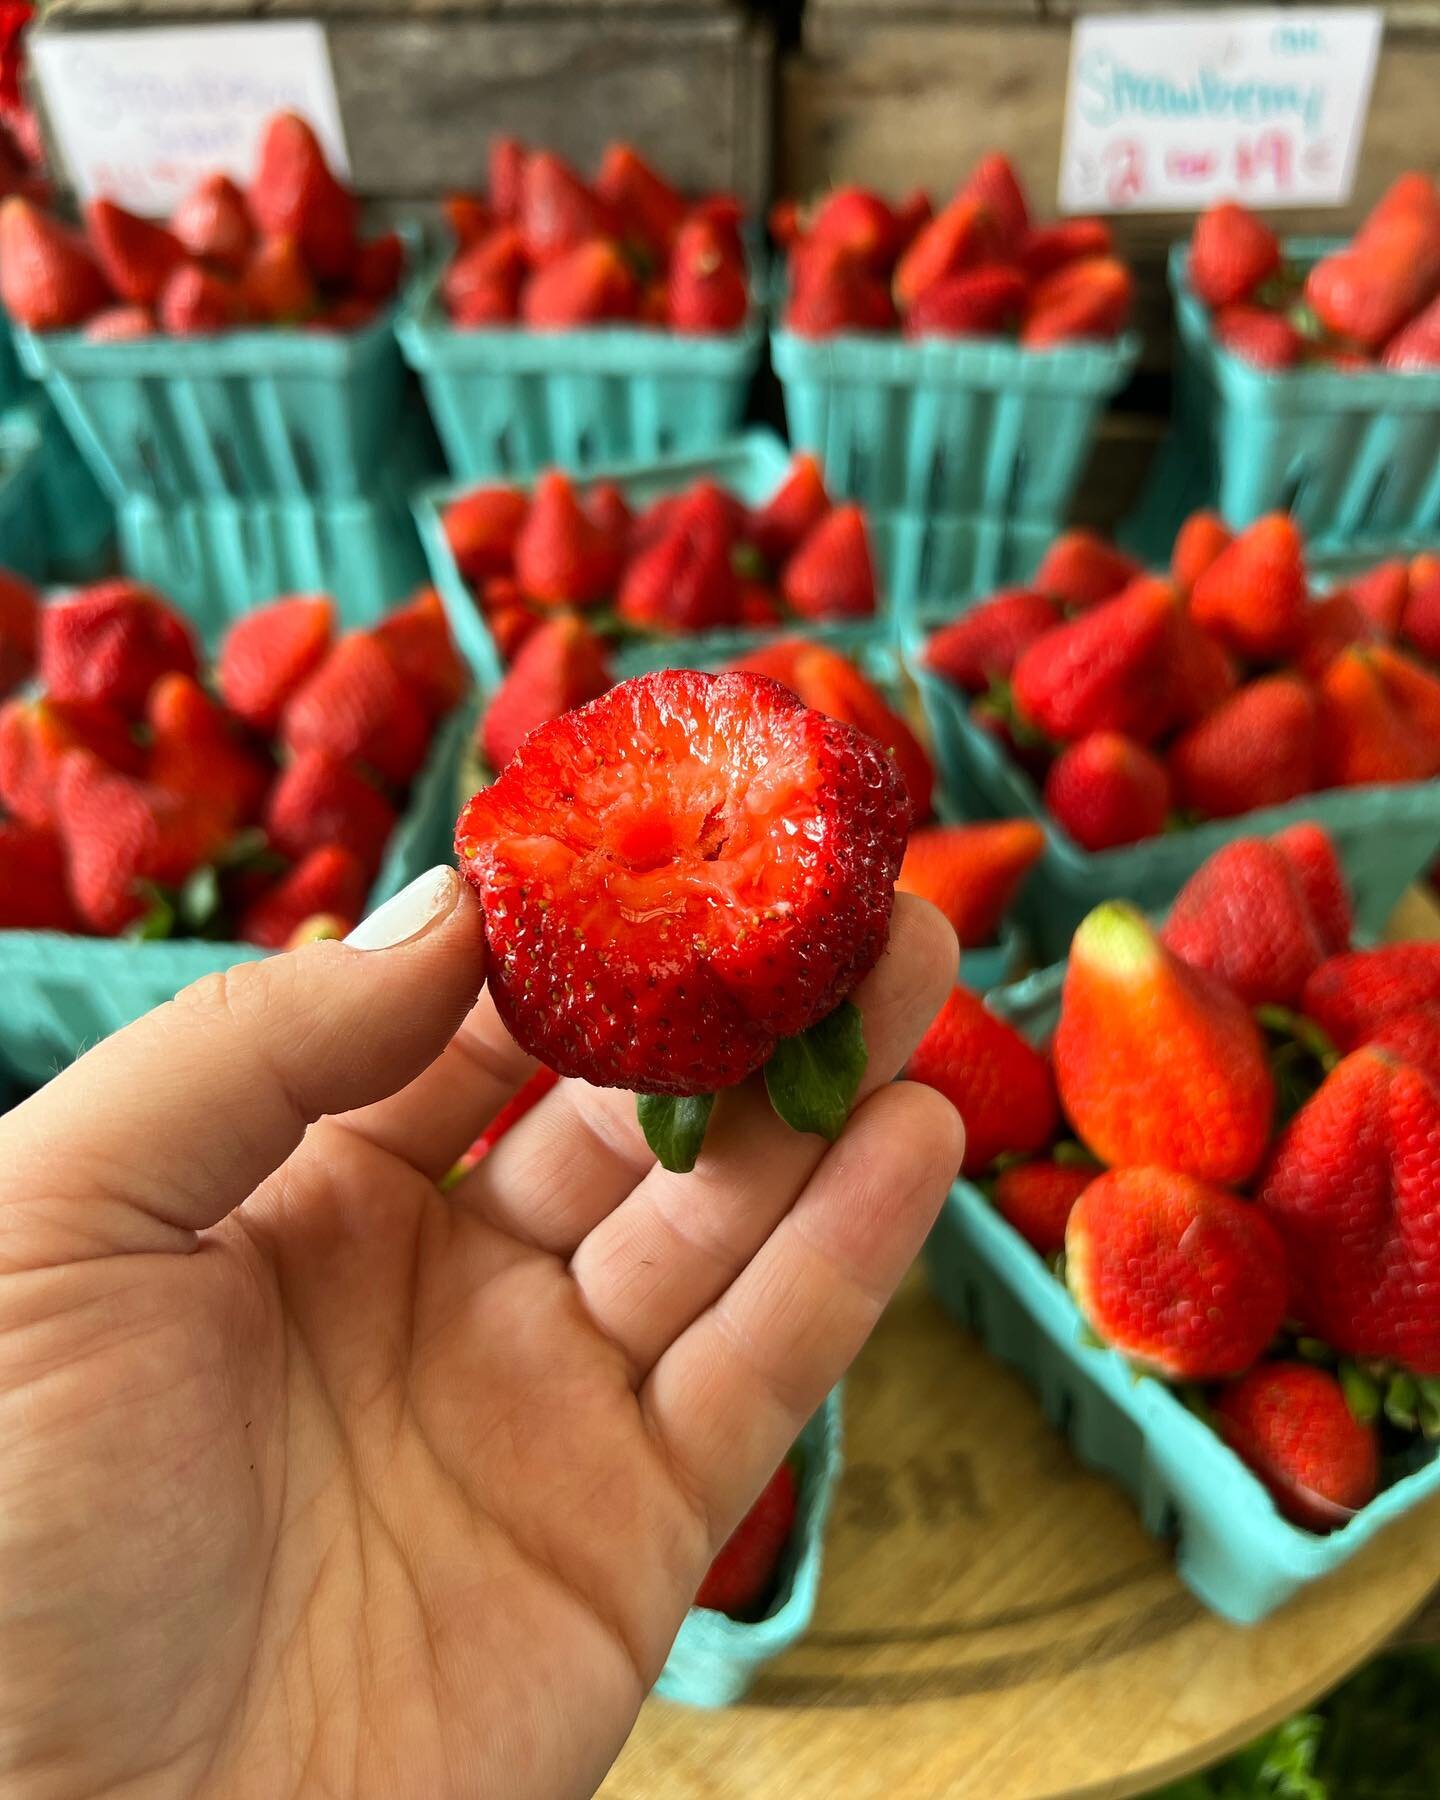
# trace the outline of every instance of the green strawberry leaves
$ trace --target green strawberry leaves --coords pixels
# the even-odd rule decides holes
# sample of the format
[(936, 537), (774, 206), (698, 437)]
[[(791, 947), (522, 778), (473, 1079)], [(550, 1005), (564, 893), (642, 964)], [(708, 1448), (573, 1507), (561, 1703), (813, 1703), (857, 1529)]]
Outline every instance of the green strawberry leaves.
[(780, 1041), (764, 1071), (767, 1091), (775, 1112), (796, 1131), (815, 1133), (833, 1142), (838, 1137), (848, 1117), (868, 1061), (863, 1032), (863, 1022), (857, 1008), (847, 1001), (805, 1032)]
[(694, 1169), (717, 1096), (712, 1093), (685, 1097), (644, 1094), (636, 1095), (637, 1116), (647, 1143), (663, 1167), (671, 1172), (687, 1173)]

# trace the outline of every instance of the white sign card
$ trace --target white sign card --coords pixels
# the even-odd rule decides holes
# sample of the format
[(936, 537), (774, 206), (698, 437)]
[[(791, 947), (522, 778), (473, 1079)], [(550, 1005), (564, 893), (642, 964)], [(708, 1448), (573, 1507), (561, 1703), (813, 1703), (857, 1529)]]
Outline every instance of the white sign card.
[(1196, 211), (1223, 197), (1255, 207), (1335, 206), (1350, 198), (1382, 30), (1378, 8), (1290, 8), (1081, 17), (1073, 27), (1059, 198), (1063, 212)]
[(30, 51), (53, 131), (81, 199), (103, 195), (144, 214), (164, 214), (204, 173), (225, 172), (243, 184), (251, 176), (260, 131), (267, 118), (279, 110), (298, 111), (313, 125), (336, 172), (348, 174), (349, 166), (324, 29), (313, 21), (296, 21), (33, 34)]

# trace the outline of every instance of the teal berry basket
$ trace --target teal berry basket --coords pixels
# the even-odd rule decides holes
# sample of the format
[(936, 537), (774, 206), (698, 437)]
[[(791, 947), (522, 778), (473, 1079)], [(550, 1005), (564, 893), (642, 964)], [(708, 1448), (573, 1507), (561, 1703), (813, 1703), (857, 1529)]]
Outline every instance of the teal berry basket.
[(45, 528), (47, 578), (54, 582), (83, 582), (98, 578), (113, 568), (116, 542), (116, 512), (74, 442), (60, 415), (40, 389), (31, 403), (39, 418), (42, 438), (40, 496)]
[[(0, 1064), (19, 1080), (39, 1086), (97, 1042), (166, 1001), (188, 983), (267, 954), (254, 946), (236, 942), (184, 939), (151, 942), (67, 935), (56, 932), (0, 930)], [(452, 860), (459, 766), (471, 719), (463, 706), (440, 725), (405, 812), (392, 835), (366, 908), (372, 911), (427, 868)]]
[(1205, 859), (1236, 837), (1268, 835), (1302, 819), (1318, 821), (1333, 838), (1352, 892), (1357, 930), (1378, 936), (1403, 891), (1431, 861), (1440, 845), (1440, 781), (1327, 790), (1303, 796), (1292, 802), (1099, 853), (1083, 851), (1054, 823), (1035, 785), (991, 736), (972, 723), (963, 697), (919, 661), (919, 643), (912, 638), (910, 665), (921, 695), (942, 777), (951, 800), (969, 816), (1032, 816), (1046, 832), (1046, 849), (1022, 899), (1021, 913), (1044, 957), (1064, 956), (1075, 927), (1093, 907), (1109, 899), (1126, 898), (1147, 911), (1162, 911)]
[(802, 1431), (797, 1446), (801, 1462), (796, 1525), (782, 1562), (776, 1599), (764, 1619), (746, 1623), (709, 1610), (694, 1608), (687, 1615), (656, 1684), (657, 1694), (697, 1707), (717, 1708), (733, 1704), (743, 1696), (765, 1665), (799, 1642), (811, 1624), (820, 1582), (825, 1527), (842, 1468), (842, 1428), (841, 1389), (836, 1388)]
[[(1284, 1520), (1264, 1488), (1212, 1430), (1160, 1381), (1140, 1374), (1120, 1353), (1096, 1345), (1064, 1286), (973, 1185), (963, 1180), (955, 1184), (923, 1255), (930, 1283), (947, 1310), (980, 1336), (993, 1356), (1017, 1368), (1038, 1394), (1046, 1414), (1084, 1464), (1114, 1478), (1133, 1496), (1148, 1531), (1177, 1538), (1177, 1572), (1202, 1605), (1242, 1625), (1260, 1621), (1308, 1585), (1341, 1567), (1390, 1523), (1440, 1491), (1440, 1453), (1393, 1483), (1333, 1535), (1317, 1536)], [(1064, 967), (1052, 967), (989, 999), (990, 1006), (1038, 1046), (1048, 1040), (1057, 1018)]]
[(691, 452), (722, 442), (737, 429), (764, 346), (763, 314), (756, 305), (743, 329), (729, 335), (686, 335), (626, 325), (565, 331), (537, 331), (515, 326), (462, 331), (448, 323), (437, 297), (444, 262), (436, 262), (413, 281), (395, 328), (405, 359), (419, 377), (453, 475), (462, 480), (517, 478), (554, 465), (587, 472), (602, 464), (635, 462)]
[(871, 514), (872, 530), (897, 626), (931, 628), (952, 620), (976, 601), (1002, 588), (1025, 584), (1038, 568), (1056, 533), (1055, 524), (1006, 518), (958, 518), (890, 512)]
[(34, 408), (21, 405), (0, 414), (0, 567), (37, 582), (47, 576), (47, 528), (45, 498), (44, 444)]

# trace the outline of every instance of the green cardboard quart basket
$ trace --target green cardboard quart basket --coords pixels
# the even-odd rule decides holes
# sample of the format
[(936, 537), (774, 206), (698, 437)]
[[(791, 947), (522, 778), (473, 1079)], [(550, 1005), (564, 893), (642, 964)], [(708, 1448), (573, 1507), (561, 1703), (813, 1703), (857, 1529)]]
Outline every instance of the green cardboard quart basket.
[(657, 1694), (698, 1707), (715, 1708), (733, 1704), (743, 1696), (765, 1665), (799, 1642), (811, 1623), (820, 1581), (825, 1527), (842, 1468), (841, 1390), (837, 1387), (801, 1433), (798, 1443), (801, 1465), (796, 1524), (781, 1567), (779, 1590), (770, 1612), (758, 1622), (744, 1623), (707, 1609), (694, 1608), (687, 1614), (656, 1685)]
[(114, 567), (116, 518), (114, 508), (84, 460), (66, 426), (42, 390), (32, 389), (31, 407), (39, 420), (42, 439), (40, 493), (46, 539), (46, 576), (53, 582), (82, 582), (96, 579)]
[(44, 448), (39, 424), (32, 407), (21, 405), (0, 414), (0, 567), (38, 582), (47, 575), (47, 541), (44, 493)]
[[(1119, 1352), (1095, 1345), (1065, 1287), (972, 1184), (958, 1180), (925, 1247), (924, 1260), (931, 1286), (950, 1313), (981, 1337), (992, 1355), (1018, 1369), (1037, 1393), (1046, 1413), (1083, 1463), (1114, 1478), (1131, 1494), (1150, 1533), (1177, 1537), (1177, 1573), (1204, 1606), (1237, 1624), (1257, 1623), (1306, 1586), (1339, 1568), (1389, 1524), (1440, 1490), (1440, 1453), (1389, 1487), (1329, 1537), (1310, 1533), (1284, 1520), (1262, 1485), (1204, 1422), (1181, 1403), (1161, 1381), (1139, 1374)], [(1064, 966), (1050, 968), (990, 998), (987, 1004), (1038, 1046), (1047, 1040), (1057, 1019)]]
[(462, 480), (522, 477), (554, 465), (587, 472), (605, 463), (630, 463), (695, 451), (724, 441), (739, 425), (764, 343), (763, 314), (757, 305), (741, 331), (723, 335), (686, 335), (626, 325), (565, 331), (536, 331), (517, 326), (462, 331), (450, 324), (436, 298), (444, 264), (438, 261), (413, 281), (395, 328), (405, 358), (420, 380), (453, 473)]
[[(267, 954), (251, 944), (190, 939), (151, 942), (0, 929), (0, 1063), (23, 1081), (40, 1085), (98, 1041), (166, 1001), (189, 982)], [(471, 720), (463, 705), (439, 727), (406, 809), (392, 836), (366, 908), (371, 912), (426, 869), (453, 860), (453, 836), (460, 757)]]

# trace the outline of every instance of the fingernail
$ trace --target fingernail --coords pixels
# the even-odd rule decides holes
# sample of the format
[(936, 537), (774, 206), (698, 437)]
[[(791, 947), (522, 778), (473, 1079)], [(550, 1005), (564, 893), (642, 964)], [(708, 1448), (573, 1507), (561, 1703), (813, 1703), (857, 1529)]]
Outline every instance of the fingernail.
[(343, 941), (352, 948), (375, 950), (394, 947), (418, 936), (453, 910), (459, 894), (459, 876), (454, 868), (440, 864), (420, 875), (360, 923)]

